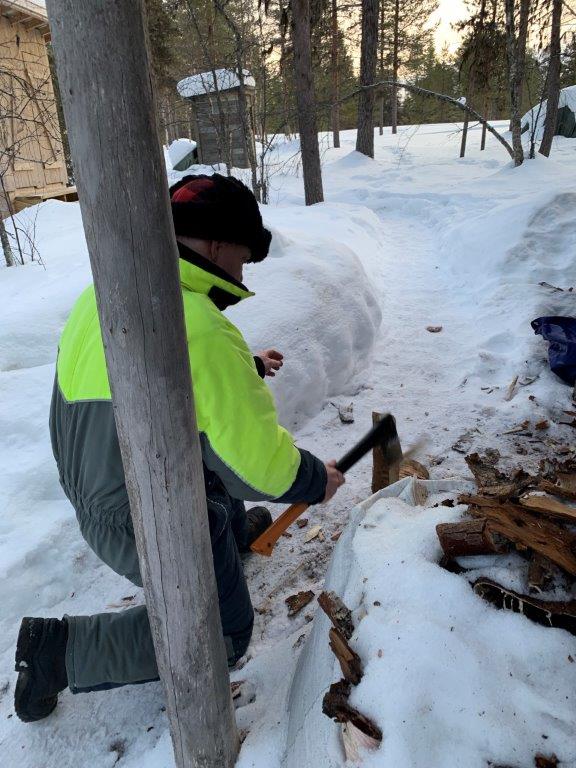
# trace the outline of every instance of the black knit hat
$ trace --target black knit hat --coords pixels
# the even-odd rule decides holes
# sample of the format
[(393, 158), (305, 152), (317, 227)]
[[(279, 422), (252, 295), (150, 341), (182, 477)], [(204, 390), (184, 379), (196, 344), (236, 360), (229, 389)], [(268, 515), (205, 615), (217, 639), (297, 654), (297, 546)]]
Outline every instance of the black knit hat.
[(188, 175), (170, 187), (171, 206), (176, 235), (188, 237), (232, 243), (249, 247), (252, 254), (250, 261), (255, 262), (261, 261), (267, 256), (272, 236), (269, 230), (264, 227), (257, 201), (249, 188), (236, 178), (215, 174), (211, 176), (205, 175)]

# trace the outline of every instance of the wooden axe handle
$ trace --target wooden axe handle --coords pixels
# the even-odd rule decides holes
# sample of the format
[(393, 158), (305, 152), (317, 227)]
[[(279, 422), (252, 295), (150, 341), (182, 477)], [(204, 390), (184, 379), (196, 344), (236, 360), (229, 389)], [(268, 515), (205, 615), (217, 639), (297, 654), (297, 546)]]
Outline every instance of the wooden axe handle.
[(271, 556), (275, 544), (284, 531), (302, 514), (308, 509), (309, 504), (305, 503), (297, 503), (286, 509), (250, 546), (251, 551), (267, 556)]

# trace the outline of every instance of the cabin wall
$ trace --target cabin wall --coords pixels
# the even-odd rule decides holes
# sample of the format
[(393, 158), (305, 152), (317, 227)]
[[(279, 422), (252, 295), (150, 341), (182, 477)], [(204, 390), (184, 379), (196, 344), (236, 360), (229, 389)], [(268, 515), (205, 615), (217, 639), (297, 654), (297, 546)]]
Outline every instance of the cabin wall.
[[(208, 165), (214, 165), (224, 161), (224, 157), (220, 147), (225, 133), (231, 148), (232, 167), (245, 168), (249, 167), (249, 161), (246, 152), (237, 89), (220, 92), (219, 96), (225, 118), (221, 121), (218, 105), (218, 99), (216, 94), (207, 94), (190, 98), (193, 105), (196, 128), (196, 139), (198, 143), (199, 162)], [(249, 91), (247, 95), (252, 108), (254, 100), (253, 94)]]
[(0, 188), (0, 213), (5, 216), (10, 210), (5, 194), (12, 200), (17, 197), (49, 196), (67, 185), (67, 174), (45, 41), (41, 32), (22, 23), (12, 21), (0, 16), (0, 178), (5, 189)]

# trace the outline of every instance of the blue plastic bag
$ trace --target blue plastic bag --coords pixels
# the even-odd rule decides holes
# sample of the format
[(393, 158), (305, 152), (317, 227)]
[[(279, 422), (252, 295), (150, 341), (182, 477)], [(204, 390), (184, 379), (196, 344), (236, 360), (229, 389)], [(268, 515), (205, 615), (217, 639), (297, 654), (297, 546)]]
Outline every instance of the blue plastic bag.
[(552, 371), (570, 385), (574, 385), (576, 378), (576, 317), (550, 316), (534, 319), (531, 324), (536, 334), (542, 335), (545, 340), (549, 341), (549, 363)]

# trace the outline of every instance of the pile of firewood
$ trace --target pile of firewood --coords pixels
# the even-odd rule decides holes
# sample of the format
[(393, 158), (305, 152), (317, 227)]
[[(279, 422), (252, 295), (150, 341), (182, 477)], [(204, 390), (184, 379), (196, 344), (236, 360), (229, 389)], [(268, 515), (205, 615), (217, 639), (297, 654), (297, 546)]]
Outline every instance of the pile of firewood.
[(497, 451), (489, 451), (483, 456), (472, 454), (465, 458), (478, 486), (477, 493), (460, 495), (458, 502), (469, 505), (466, 518), (458, 522), (437, 525), (437, 532), (444, 554), (440, 565), (458, 574), (465, 571), (455, 558), (466, 556), (508, 552), (514, 549), (527, 559), (526, 594), (517, 593), (488, 578), (479, 578), (472, 585), (476, 593), (498, 607), (522, 613), (530, 619), (546, 626), (561, 627), (576, 635), (576, 600), (562, 601), (541, 600), (534, 596), (556, 587), (570, 588), (576, 579), (576, 460), (542, 461), (538, 475), (531, 475), (519, 468), (509, 476), (498, 469), (499, 455)]
[(348, 700), (353, 686), (358, 685), (364, 674), (360, 658), (348, 643), (354, 631), (354, 626), (351, 612), (334, 592), (322, 592), (318, 599), (319, 604), (332, 623), (329, 633), (329, 645), (340, 665), (343, 676), (341, 680), (331, 685), (323, 700), (323, 713), (341, 724), (343, 741), (347, 760), (353, 763), (359, 763), (362, 749), (371, 750), (378, 748), (382, 740), (382, 731), (372, 721), (349, 704)]

